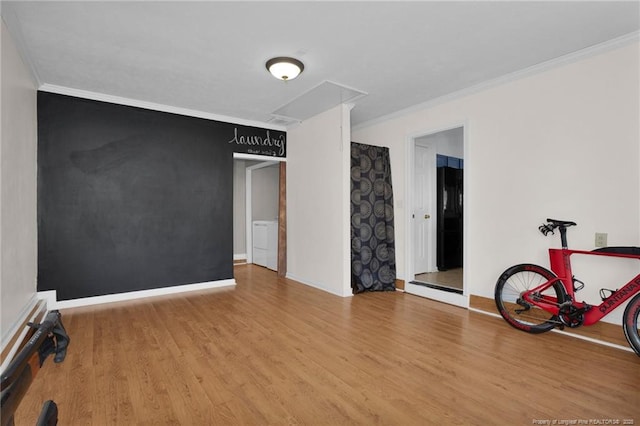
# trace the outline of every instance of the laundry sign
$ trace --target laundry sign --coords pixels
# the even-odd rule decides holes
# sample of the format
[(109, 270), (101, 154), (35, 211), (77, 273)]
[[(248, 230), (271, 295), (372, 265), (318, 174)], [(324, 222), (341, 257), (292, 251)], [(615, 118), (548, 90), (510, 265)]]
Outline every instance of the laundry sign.
[(233, 131), (233, 135), (229, 138), (228, 143), (234, 145), (234, 152), (267, 156), (280, 157), (286, 157), (286, 133), (281, 131), (241, 126), (243, 127), (234, 127)]

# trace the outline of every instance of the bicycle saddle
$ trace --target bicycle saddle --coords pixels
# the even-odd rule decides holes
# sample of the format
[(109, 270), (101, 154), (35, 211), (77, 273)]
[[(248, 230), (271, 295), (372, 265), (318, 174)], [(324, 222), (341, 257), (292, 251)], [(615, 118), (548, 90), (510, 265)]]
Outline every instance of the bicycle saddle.
[(548, 218), (547, 217), (547, 222), (555, 226), (553, 227), (558, 227), (562, 226), (565, 227), (574, 226), (578, 225), (574, 222), (570, 221), (559, 220)]
[[(570, 226), (575, 226), (577, 223), (570, 221), (566, 221), (547, 218), (547, 223), (540, 226), (538, 228), (541, 233), (546, 236), (550, 233), (553, 234), (556, 228), (560, 228), (562, 236), (566, 232), (565, 229)], [(563, 238), (563, 243), (567, 243), (566, 242)], [(566, 246), (566, 244), (563, 245)]]

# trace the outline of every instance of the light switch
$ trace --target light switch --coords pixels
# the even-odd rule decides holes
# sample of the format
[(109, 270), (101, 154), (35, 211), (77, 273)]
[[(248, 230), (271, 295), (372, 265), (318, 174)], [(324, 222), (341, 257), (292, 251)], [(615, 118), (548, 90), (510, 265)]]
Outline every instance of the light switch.
[(595, 233), (595, 246), (598, 247), (606, 247), (607, 245), (607, 233)]

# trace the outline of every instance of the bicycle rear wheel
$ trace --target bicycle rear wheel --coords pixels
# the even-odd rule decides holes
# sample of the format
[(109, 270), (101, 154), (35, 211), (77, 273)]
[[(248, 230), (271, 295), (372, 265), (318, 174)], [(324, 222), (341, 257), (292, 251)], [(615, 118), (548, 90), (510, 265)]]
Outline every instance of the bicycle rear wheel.
[(632, 298), (625, 309), (623, 316), (623, 329), (628, 342), (637, 355), (640, 356), (640, 333), (639, 329), (640, 325), (640, 294), (638, 294)]
[[(554, 273), (540, 266), (531, 264), (520, 264), (511, 267), (504, 272), (497, 281), (495, 289), (495, 300), (497, 308), (503, 318), (512, 326), (523, 331), (535, 334), (545, 332), (550, 330), (560, 323), (557, 317), (544, 310), (521, 299), (521, 294), (539, 286), (556, 277)], [(565, 292), (560, 282), (556, 281), (550, 287), (539, 294), (539, 296), (553, 298), (559, 304), (565, 301)]]

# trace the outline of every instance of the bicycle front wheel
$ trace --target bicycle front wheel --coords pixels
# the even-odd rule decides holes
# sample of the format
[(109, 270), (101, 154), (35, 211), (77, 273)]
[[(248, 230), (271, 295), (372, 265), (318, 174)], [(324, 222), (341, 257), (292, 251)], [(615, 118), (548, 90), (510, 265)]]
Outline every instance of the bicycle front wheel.
[(623, 329), (628, 342), (637, 355), (640, 356), (640, 333), (639, 329), (640, 325), (640, 294), (638, 294), (632, 298), (625, 309), (623, 316)]
[[(539, 286), (552, 279), (557, 278), (554, 273), (540, 266), (531, 264), (522, 264), (513, 266), (505, 271), (497, 281), (495, 289), (495, 300), (497, 308), (503, 318), (512, 326), (523, 331), (535, 334), (549, 331), (559, 324), (558, 317), (520, 298), (523, 293)], [(536, 295), (541, 298), (550, 298), (559, 304), (565, 301), (565, 292), (560, 282), (556, 281), (548, 288)]]

